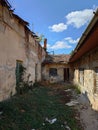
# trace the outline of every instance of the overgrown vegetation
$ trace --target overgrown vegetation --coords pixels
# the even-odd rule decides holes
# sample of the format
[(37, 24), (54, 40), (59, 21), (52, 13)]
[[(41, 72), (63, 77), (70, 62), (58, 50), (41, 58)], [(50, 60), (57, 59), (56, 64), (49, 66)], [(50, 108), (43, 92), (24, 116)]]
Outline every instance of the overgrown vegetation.
[[(62, 96), (57, 93), (56, 94), (52, 88), (42, 87), (40, 86), (39, 88), (38, 86), (34, 88), (33, 91), (29, 91), (26, 93), (21, 94), (23, 95), (16, 95), (14, 96), (10, 99), (1, 103), (0, 104), (0, 108), (2, 108), (2, 112), (0, 116), (0, 130), (40, 130), (67, 130), (69, 129), (65, 127), (69, 126), (71, 129), (72, 130), (81, 130), (81, 129), (78, 124), (76, 119), (75, 118), (75, 111), (61, 102), (60, 103), (61, 97)], [(49, 122), (49, 120), (52, 120), (55, 119), (55, 122), (53, 123)]]
[(32, 81), (29, 81), (29, 79), (31, 75), (29, 73), (28, 75), (25, 80), (24, 77), (26, 73), (26, 68), (21, 64), (19, 64), (16, 68), (16, 88), (17, 94), (22, 94), (27, 92), (32, 89), (33, 89), (33, 85)]
[(74, 84), (75, 85), (71, 85), (78, 95), (79, 94), (81, 93), (80, 87), (78, 85)]
[(70, 84), (64, 87), (67, 89), (74, 89), (74, 91), (78, 94), (82, 93), (81, 92), (80, 87), (78, 85), (74, 84)]
[(78, 94), (82, 93), (81, 92), (80, 87), (77, 85), (73, 85), (73, 87), (77, 93)]

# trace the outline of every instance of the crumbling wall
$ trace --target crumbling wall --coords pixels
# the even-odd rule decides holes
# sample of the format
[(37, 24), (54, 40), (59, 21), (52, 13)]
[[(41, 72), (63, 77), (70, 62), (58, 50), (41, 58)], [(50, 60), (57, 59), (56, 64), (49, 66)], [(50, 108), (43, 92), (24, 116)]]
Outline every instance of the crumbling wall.
[[(98, 47), (96, 48), (90, 52), (81, 57), (81, 59), (80, 59), (76, 62), (73, 64), (74, 70), (74, 83), (79, 85), (82, 93), (86, 93), (91, 103), (93, 108), (98, 110), (98, 93), (95, 92), (96, 85), (95, 82), (95, 68), (98, 67)], [(84, 76), (80, 77), (81, 76), (80, 73), (81, 69), (83, 70), (83, 74), (82, 75)], [(80, 82), (80, 80), (83, 80), (83, 82)]]
[[(24, 43), (25, 43), (23, 30), (25, 29), (20, 25), (18, 23), (18, 28), (16, 29), (17, 28), (13, 25), (17, 24), (17, 21), (12, 21), (14, 22), (12, 25), (11, 20), (13, 19), (15, 20), (11, 15), (9, 11), (6, 7), (2, 7), (0, 4), (0, 12), (3, 12), (0, 15), (0, 101), (5, 99), (9, 97), (11, 95), (15, 93), (16, 79), (15, 71), (16, 67), (16, 60), (19, 60), (24, 61), (24, 65), (26, 61), (26, 57), (24, 49)], [(23, 31), (20, 31), (20, 27), (21, 29)]]
[[(69, 65), (67, 64), (63, 64), (56, 63), (52, 64), (46, 64), (42, 66), (42, 74), (43, 80), (44, 80), (48, 81), (52, 83), (53, 81), (53, 83), (56, 82), (63, 82), (64, 80), (64, 68), (69, 68)], [(49, 75), (49, 70), (50, 68), (54, 68), (57, 69), (57, 74), (58, 75), (54, 76)]]
[(38, 64), (37, 73), (37, 80), (40, 81), (41, 79), (41, 68), (42, 54), (45, 54), (44, 50), (43, 50), (40, 45), (39, 57), (38, 55), (39, 45), (37, 44), (39, 44), (33, 36), (32, 32), (30, 31), (26, 25), (26, 23), (20, 19), (20, 18), (13, 14), (13, 11), (9, 10), (10, 9), (5, 6), (2, 6), (0, 3), (0, 101), (8, 98), (10, 95), (15, 94), (16, 80), (15, 69), (16, 71), (16, 63), (17, 61), (21, 61), (26, 69), (26, 72), (27, 76), (30, 75), (30, 79), (28, 80), (35, 82), (35, 68), (36, 64)]

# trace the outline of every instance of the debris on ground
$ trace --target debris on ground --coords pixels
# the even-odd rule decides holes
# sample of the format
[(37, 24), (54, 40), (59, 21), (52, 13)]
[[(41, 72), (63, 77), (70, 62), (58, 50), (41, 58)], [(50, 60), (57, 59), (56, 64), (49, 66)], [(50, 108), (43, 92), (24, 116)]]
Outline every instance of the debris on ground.
[(87, 97), (87, 96), (84, 95), (86, 94), (82, 94), (78, 96), (80, 97), (77, 98), (78, 103), (79, 101), (79, 106), (78, 104), (77, 108), (80, 114), (80, 121), (84, 129), (85, 130), (98, 130), (98, 112), (93, 110), (89, 101)]
[(65, 105), (70, 106), (76, 106), (74, 105), (78, 104), (78, 102), (74, 100), (72, 101), (71, 101), (65, 104)]
[(63, 91), (68, 92), (72, 91), (72, 89), (71, 89), (67, 89)]
[(66, 128), (67, 130), (71, 130), (72, 129), (68, 126), (66, 126)]
[(0, 111), (0, 115), (4, 114), (3, 113), (3, 111)]
[[(64, 84), (56, 84), (51, 86), (50, 84), (50, 86), (55, 90), (55, 92), (59, 93), (61, 96), (62, 94), (61, 101), (62, 102), (66, 104), (64, 105), (68, 105), (70, 107), (74, 107), (76, 110), (78, 114), (74, 116), (76, 117), (75, 118), (79, 121), (83, 128), (81, 129), (84, 130), (98, 130), (98, 112), (97, 112), (93, 110), (89, 101), (87, 97), (87, 93), (78, 94), (71, 86), (71, 88), (67, 88), (67, 89), (63, 86), (66, 86), (66, 84), (62, 83)], [(66, 123), (60, 126), (63, 127), (64, 127), (65, 125), (66, 129), (71, 130), (67, 124), (67, 122), (64, 122)], [(67, 85), (68, 87), (68, 85), (70, 86), (72, 85), (68, 84)]]
[(51, 124), (55, 123), (57, 120), (56, 118), (52, 119), (48, 119), (47, 116), (45, 120)]

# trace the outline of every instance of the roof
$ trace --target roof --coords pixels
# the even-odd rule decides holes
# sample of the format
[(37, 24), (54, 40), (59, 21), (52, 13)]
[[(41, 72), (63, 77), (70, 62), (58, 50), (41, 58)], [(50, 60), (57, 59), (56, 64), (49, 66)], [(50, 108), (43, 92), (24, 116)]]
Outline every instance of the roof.
[(26, 29), (35, 39), (38, 43), (40, 45), (38, 40), (39, 38), (39, 36), (38, 36), (28, 28), (29, 24), (29, 23), (21, 18), (21, 17), (14, 13), (14, 10), (12, 10), (12, 7), (8, 1), (9, 0), (0, 0), (0, 4), (3, 6), (7, 7), (10, 12), (14, 18), (16, 18), (21, 25), (25, 27), (25, 31)]
[(72, 62), (73, 62), (77, 60), (86, 53), (97, 47), (98, 47), (98, 8), (95, 13), (94, 11), (94, 15), (88, 26), (81, 37), (76, 47), (71, 56), (69, 61)]
[(8, 8), (12, 8), (11, 7), (10, 3), (6, 0), (0, 0), (0, 2), (3, 6), (7, 6)]
[(68, 63), (70, 56), (70, 55), (63, 54), (61, 55), (48, 55), (47, 53), (45, 60), (44, 59), (43, 64), (47, 64), (51, 63), (52, 64), (53, 63), (66, 64)]
[(29, 23), (28, 22), (24, 20), (20, 17), (17, 15), (13, 13), (13, 16), (18, 19), (19, 19), (19, 21), (25, 25), (29, 25)]
[(20, 17), (14, 13), (13, 12), (12, 8), (11, 10), (12, 7), (8, 1), (9, 0), (0, 0), (0, 4), (3, 6), (6, 6), (9, 10), (10, 11), (11, 11), (13, 16), (17, 19), (20, 20), (18, 21), (24, 25), (29, 25), (29, 23), (28, 22), (24, 20)]

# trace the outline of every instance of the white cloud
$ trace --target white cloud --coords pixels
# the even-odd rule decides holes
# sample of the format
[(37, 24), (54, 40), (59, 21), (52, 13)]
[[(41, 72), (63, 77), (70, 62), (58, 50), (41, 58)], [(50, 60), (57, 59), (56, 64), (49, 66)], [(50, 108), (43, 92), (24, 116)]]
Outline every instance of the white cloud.
[(63, 39), (69, 43), (73, 44), (78, 43), (78, 42), (80, 38), (78, 38), (75, 40), (70, 37), (67, 37)]
[(67, 20), (67, 25), (72, 25), (77, 28), (79, 28), (84, 25), (91, 20), (91, 19), (93, 15), (93, 9), (83, 9), (85, 10), (77, 11), (72, 12), (65, 16)]
[[(50, 44), (47, 44), (47, 48), (50, 48), (51, 47)], [(44, 44), (42, 44), (42, 47), (44, 47)]]
[(72, 45), (70, 44), (74, 44), (78, 43), (79, 39), (78, 37), (76, 40), (75, 40), (70, 37), (67, 37), (61, 40), (62, 41), (57, 41), (55, 44), (51, 45), (52, 44), (47, 44), (47, 48), (50, 50), (58, 50), (61, 49), (59, 50), (64, 49), (68, 49), (72, 48)]
[(98, 6), (94, 4), (93, 6), (93, 10), (95, 10), (96, 11)]
[[(48, 44), (47, 45), (47, 49), (52, 50), (67, 49), (72, 48), (72, 46), (68, 45), (65, 41), (61, 40), (63, 41), (57, 41), (54, 45)], [(44, 47), (44, 44), (42, 44), (42, 47)]]
[(55, 24), (51, 26), (49, 26), (49, 29), (53, 32), (62, 32), (67, 29), (67, 25), (63, 23), (58, 23), (60, 24)]
[(51, 48), (51, 45), (49, 44), (47, 44), (47, 48)]
[(54, 45), (49, 47), (49, 49), (57, 50), (60, 49), (68, 49), (73, 47), (69, 45), (65, 42), (63, 41), (57, 41)]

